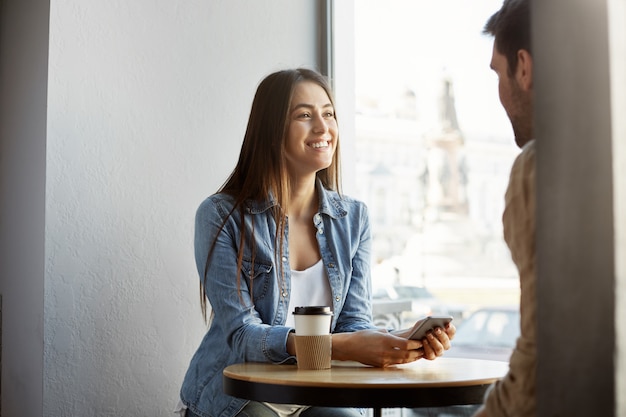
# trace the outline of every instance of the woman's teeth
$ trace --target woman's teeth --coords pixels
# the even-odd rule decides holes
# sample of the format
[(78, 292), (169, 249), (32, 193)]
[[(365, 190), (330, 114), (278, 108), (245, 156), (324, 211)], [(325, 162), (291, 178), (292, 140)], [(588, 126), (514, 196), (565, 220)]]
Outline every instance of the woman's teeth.
[(316, 148), (324, 148), (329, 146), (327, 141), (323, 141), (325, 142), (320, 142), (311, 144), (311, 147)]

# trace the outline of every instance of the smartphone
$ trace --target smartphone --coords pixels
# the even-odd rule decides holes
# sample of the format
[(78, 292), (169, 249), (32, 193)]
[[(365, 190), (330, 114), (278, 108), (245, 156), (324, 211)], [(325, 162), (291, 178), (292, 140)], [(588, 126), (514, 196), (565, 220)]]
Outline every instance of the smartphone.
[(446, 324), (450, 323), (453, 319), (453, 317), (448, 315), (434, 315), (432, 316), (428, 316), (424, 318), (417, 321), (411, 330), (410, 334), (408, 338), (411, 339), (419, 340), (423, 339), (428, 331), (433, 329), (437, 327), (445, 328)]

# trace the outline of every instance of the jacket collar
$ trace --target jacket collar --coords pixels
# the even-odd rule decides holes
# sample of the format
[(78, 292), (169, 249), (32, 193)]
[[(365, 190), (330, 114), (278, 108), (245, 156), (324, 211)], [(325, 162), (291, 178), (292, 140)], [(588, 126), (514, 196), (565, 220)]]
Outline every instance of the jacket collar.
[[(335, 191), (325, 189), (320, 180), (316, 180), (316, 185), (319, 198), (319, 213), (328, 215), (333, 218), (339, 218), (347, 215), (345, 204), (340, 195)], [(245, 204), (247, 212), (251, 214), (260, 214), (277, 205), (277, 201), (271, 195), (269, 199), (262, 201), (247, 200)]]
[(335, 191), (325, 189), (320, 180), (317, 180), (316, 186), (318, 191), (319, 199), (319, 213), (328, 215), (333, 218), (340, 218), (347, 215), (347, 211), (344, 206), (345, 204), (340, 195)]

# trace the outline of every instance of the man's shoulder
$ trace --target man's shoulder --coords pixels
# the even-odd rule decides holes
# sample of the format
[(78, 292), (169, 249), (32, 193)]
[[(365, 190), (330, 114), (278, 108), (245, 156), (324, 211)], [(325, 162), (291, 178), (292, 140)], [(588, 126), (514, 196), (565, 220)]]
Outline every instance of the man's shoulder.
[(522, 154), (534, 154), (536, 150), (536, 141), (537, 140), (533, 139), (528, 142), (522, 147)]
[(518, 156), (515, 161), (514, 166), (531, 166), (534, 168), (536, 152), (536, 140), (533, 139), (525, 144), (522, 148), (521, 152)]
[(521, 152), (515, 160), (511, 169), (509, 184), (509, 188), (524, 187), (533, 186), (536, 175), (536, 149), (535, 140), (532, 140), (524, 145)]

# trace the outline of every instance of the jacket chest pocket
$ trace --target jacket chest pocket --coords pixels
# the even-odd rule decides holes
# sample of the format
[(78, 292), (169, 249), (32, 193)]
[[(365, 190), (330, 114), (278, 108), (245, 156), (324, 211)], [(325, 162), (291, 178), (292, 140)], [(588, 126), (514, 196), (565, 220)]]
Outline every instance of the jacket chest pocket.
[(244, 259), (242, 263), (242, 271), (243, 279), (247, 282), (251, 291), (250, 295), (254, 302), (266, 296), (272, 283), (273, 275), (271, 272), (273, 267), (270, 263), (257, 260), (255, 260), (254, 264), (248, 260)]

